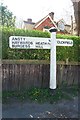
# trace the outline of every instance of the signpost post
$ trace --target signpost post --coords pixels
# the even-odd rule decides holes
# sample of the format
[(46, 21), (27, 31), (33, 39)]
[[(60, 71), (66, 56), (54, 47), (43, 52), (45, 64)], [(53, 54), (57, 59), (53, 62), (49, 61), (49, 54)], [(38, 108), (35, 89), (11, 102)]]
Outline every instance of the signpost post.
[(56, 33), (57, 29), (56, 28), (52, 28), (50, 29), (51, 35), (51, 48), (50, 61), (50, 89), (54, 89), (55, 91), (56, 87)]
[(47, 38), (33, 37), (16, 36), (10, 36), (9, 39), (9, 47), (13, 49), (17, 48), (18, 49), (51, 49), (50, 60), (50, 89), (55, 90), (56, 88), (56, 46), (73, 46), (73, 41), (71, 40), (57, 39), (56, 38), (56, 33), (57, 29), (53, 27), (50, 29), (51, 34), (51, 38)]

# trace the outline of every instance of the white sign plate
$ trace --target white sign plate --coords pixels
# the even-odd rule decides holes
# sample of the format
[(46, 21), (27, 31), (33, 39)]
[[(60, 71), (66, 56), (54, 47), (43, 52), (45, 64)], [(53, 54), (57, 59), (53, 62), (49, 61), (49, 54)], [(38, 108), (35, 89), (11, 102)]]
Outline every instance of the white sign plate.
[(18, 48), (22, 49), (20, 48), (25, 49), (50, 49), (50, 45), (51, 41), (50, 38), (44, 38), (34, 37), (30, 37), (16, 36), (11, 36), (9, 39), (9, 44), (10, 48)]
[[(31, 37), (17, 36), (12, 36), (10, 37), (9, 38), (9, 47), (11, 48), (26, 49), (51, 49), (51, 38), (45, 38), (35, 37)], [(56, 39), (56, 46), (73, 46), (73, 41), (72, 40), (62, 39)]]
[(56, 46), (73, 46), (73, 40), (65, 39), (56, 39), (57, 41)]

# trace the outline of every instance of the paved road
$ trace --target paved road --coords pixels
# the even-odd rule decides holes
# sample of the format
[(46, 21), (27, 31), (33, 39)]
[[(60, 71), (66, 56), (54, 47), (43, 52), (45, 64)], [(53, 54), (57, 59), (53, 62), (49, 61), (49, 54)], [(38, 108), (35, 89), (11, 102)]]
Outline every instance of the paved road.
[(3, 104), (2, 110), (3, 108), (2, 115), (3, 113), (3, 118), (78, 118), (78, 98), (76, 97), (72, 100), (66, 100), (58, 101), (58, 103), (52, 103), (54, 104), (46, 103), (41, 104), (34, 102), (32, 102), (28, 101), (23, 103), (19, 102), (14, 102), (6, 104)]
[(2, 101), (0, 99), (0, 120), (1, 120), (2, 116)]

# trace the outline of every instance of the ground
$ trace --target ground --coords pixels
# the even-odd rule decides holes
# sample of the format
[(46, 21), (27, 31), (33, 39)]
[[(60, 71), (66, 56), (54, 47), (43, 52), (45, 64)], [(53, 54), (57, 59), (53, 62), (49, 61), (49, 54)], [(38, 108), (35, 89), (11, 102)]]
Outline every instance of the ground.
[(35, 101), (29, 101), (21, 102), (15, 99), (13, 99), (9, 102), (11, 103), (4, 104), (6, 103), (3, 104), (2, 109), (2, 114), (3, 118), (78, 118), (78, 97), (76, 96), (75, 98), (74, 96), (72, 100), (60, 100), (51, 104), (52, 103), (47, 102), (43, 103), (39, 103)]

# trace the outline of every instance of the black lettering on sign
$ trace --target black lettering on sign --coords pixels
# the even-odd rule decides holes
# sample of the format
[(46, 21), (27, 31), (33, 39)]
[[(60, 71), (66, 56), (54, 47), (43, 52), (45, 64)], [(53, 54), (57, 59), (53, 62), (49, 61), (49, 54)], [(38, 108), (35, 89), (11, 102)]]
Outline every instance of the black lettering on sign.
[(30, 42), (31, 45), (33, 45), (33, 42)]
[(50, 43), (48, 42), (37, 42), (34, 44), (39, 45), (50, 45)]
[(48, 45), (52, 45), (49, 43), (48, 41)]
[(61, 44), (63, 44), (67, 42), (61, 41)]
[(13, 37), (12, 40), (17, 40), (17, 38)]
[(60, 44), (60, 41), (57, 41), (58, 44)]
[(46, 45), (48, 43), (44, 42), (41, 42), (41, 45)]
[(20, 40), (23, 40), (23, 38), (20, 38)]
[(72, 40), (70, 44), (73, 44)]
[(36, 45), (36, 48), (41, 49), (44, 47), (40, 45)]
[(30, 48), (30, 47), (29, 43), (28, 45), (25, 45), (25, 48)]
[(12, 45), (13, 49), (15, 46), (16, 45)]
[(41, 42), (36, 42), (36, 45), (39, 45), (40, 43)]
[(25, 40), (25, 38), (22, 39)]
[(57, 41), (57, 44), (72, 44), (72, 41)]
[(21, 40), (20, 44), (26, 44), (26, 42), (22, 41)]
[(15, 48), (20, 47), (20, 45), (13, 45), (11, 46)]
[(12, 40), (20, 40), (18, 41), (22, 40), (20, 41), (25, 40), (25, 38), (15, 37), (13, 37)]
[(19, 44), (19, 42), (17, 41), (12, 41), (12, 44)]

